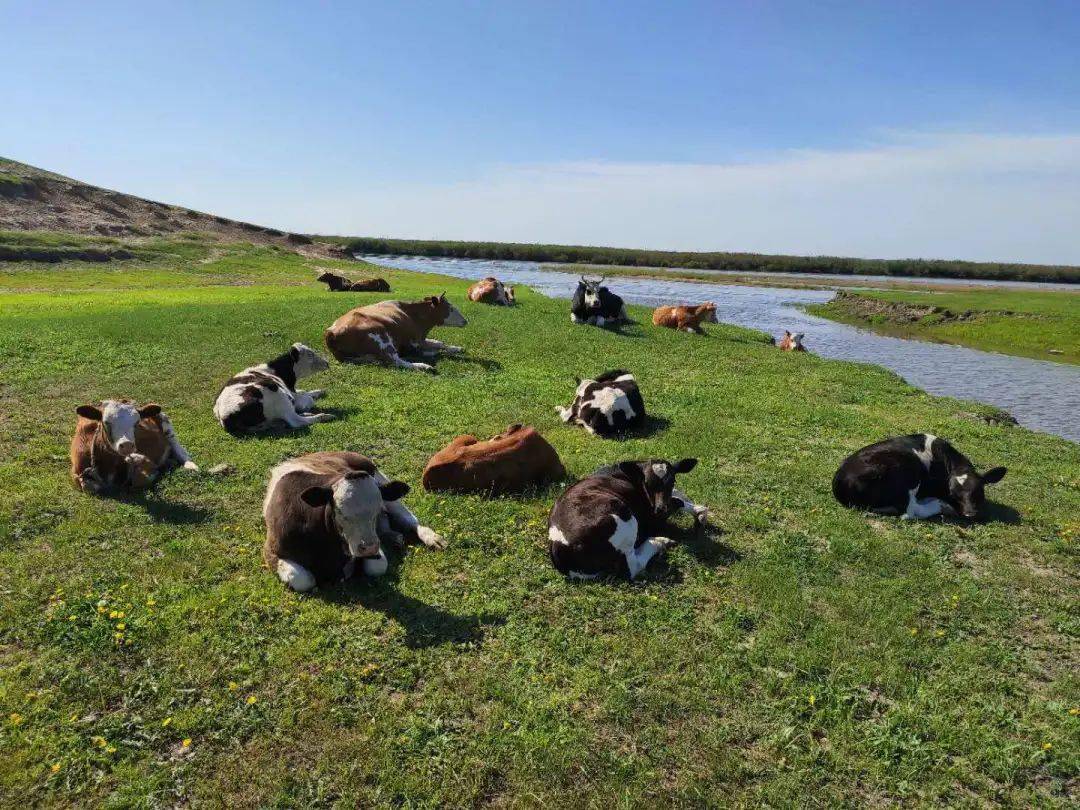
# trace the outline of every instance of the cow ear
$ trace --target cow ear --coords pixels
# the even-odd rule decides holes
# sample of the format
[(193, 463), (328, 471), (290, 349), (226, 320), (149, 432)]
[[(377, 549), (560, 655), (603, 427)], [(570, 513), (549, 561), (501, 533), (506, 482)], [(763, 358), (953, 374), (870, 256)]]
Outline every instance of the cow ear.
[(101, 421), (103, 416), (103, 415), (100, 409), (91, 405), (81, 405), (76, 408), (76, 413), (86, 419), (93, 421)]
[(313, 486), (306, 489), (300, 494), (300, 498), (308, 505), (312, 507), (318, 507), (327, 505), (331, 501), (333, 493), (330, 488)]
[(989, 470), (981, 476), (985, 484), (994, 484), (1002, 480), (1005, 476), (1007, 472), (1007, 468), (1003, 466), (999, 466)]
[(440, 294), (439, 299), (440, 303), (441, 302), (446, 300), (446, 292), (444, 291)]
[(300, 353), (294, 344), (290, 349), (290, 356), (293, 362), (297, 362), (300, 358)]
[(384, 502), (395, 501), (405, 496), (410, 491), (410, 487), (405, 483), (401, 481), (392, 481), (387, 484), (380, 486), (380, 492)]
[(696, 467), (698, 463), (698, 459), (694, 458), (686, 458), (677, 462), (672, 466), (676, 474), (688, 473)]
[(154, 417), (160, 415), (162, 411), (161, 405), (154, 403), (149, 403), (138, 409), (139, 416), (144, 419)]
[(798, 333), (794, 335), (794, 339), (798, 342), (802, 340), (805, 336), (805, 333)]

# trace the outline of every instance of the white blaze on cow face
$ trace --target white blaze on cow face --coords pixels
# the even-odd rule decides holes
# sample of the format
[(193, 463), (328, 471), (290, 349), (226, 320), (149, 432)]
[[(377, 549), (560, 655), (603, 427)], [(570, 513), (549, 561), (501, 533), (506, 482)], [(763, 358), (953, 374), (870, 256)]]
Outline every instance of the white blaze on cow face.
[(599, 307), (599, 287), (588, 285), (585, 292), (584, 299), (586, 305), (589, 309), (593, 309)]
[(292, 352), (294, 363), (294, 372), (297, 378), (303, 378), (328, 369), (330, 365), (328, 361), (308, 346), (301, 343), (293, 343)]
[(370, 556), (379, 546), (377, 527), (378, 519), (383, 510), (383, 502), (379, 486), (371, 475), (365, 472), (349, 474), (338, 481), (332, 488), (334, 516), (335, 523), (351, 554), (355, 557)]

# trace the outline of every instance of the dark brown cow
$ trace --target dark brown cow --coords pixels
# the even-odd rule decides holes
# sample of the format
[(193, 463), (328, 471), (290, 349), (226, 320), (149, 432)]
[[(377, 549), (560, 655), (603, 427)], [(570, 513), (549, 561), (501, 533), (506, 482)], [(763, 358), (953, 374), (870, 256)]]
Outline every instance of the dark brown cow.
[(708, 302), (697, 306), (664, 306), (656, 308), (653, 313), (652, 321), (654, 325), (693, 333), (702, 334), (701, 323), (718, 323), (715, 303)]
[(372, 278), (353, 281), (343, 276), (328, 271), (322, 273), (317, 277), (317, 281), (326, 283), (332, 292), (361, 292), (374, 291), (387, 292), (391, 289), (389, 283), (383, 278)]
[(446, 447), (433, 456), (424, 470), (422, 481), (424, 488), (431, 491), (477, 492), (495, 495), (520, 492), (528, 488), (563, 478), (566, 473), (556, 451), (533, 427), (514, 424), (503, 433), (483, 442), (470, 435), (458, 436)]
[(177, 465), (194, 472), (199, 469), (177, 438), (170, 421), (158, 405), (153, 403), (138, 407), (128, 400), (106, 400), (100, 406), (84, 405), (77, 407), (78, 420), (70, 448), (71, 478), (77, 489), (93, 494), (100, 494), (111, 488), (124, 488), (136, 491), (148, 488), (166, 471)]
[(326, 330), (325, 339), (328, 348), (338, 361), (357, 363), (373, 362), (397, 367), (430, 372), (435, 371), (429, 364), (404, 360), (400, 354), (411, 352), (434, 356), (439, 352), (460, 353), (463, 349), (435, 340), (427, 339), (428, 332), (437, 325), (464, 327), (467, 322), (459, 310), (447, 300), (444, 294), (412, 302), (386, 301), (353, 309), (338, 319)]
[(493, 277), (488, 277), (475, 283), (468, 289), (467, 296), (470, 301), (502, 306), (512, 306), (515, 301), (514, 288), (505, 286), (501, 281)]

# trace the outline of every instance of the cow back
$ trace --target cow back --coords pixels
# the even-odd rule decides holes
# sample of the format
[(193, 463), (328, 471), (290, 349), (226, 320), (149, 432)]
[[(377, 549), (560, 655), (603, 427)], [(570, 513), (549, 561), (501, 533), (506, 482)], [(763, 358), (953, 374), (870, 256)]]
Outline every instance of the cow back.
[(423, 486), (430, 491), (481, 492), (495, 494), (517, 492), (565, 476), (565, 470), (554, 448), (531, 426), (514, 425), (505, 432), (485, 441), (479, 441), (471, 436), (459, 436), (445, 448), (434, 455), (426, 467), (422, 479)]

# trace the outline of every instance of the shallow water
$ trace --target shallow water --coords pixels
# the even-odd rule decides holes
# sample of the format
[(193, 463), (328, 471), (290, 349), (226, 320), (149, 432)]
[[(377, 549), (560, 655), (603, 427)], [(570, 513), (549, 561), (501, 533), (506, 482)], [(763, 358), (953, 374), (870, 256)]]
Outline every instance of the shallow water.
[[(715, 301), (720, 321), (757, 329), (779, 337), (785, 329), (806, 334), (804, 342), (809, 350), (825, 357), (876, 364), (891, 369), (915, 386), (934, 394), (978, 401), (1006, 409), (1024, 426), (1080, 442), (1080, 367), (986, 352), (956, 346), (883, 336), (807, 314), (799, 306), (829, 301), (836, 293), (832, 290), (762, 287), (619, 277), (610, 279), (608, 285), (630, 303), (651, 306)], [(390, 267), (476, 280), (491, 275), (510, 283), (521, 283), (552, 297), (570, 298), (577, 283), (577, 275), (539, 270), (539, 263), (501, 260), (473, 260), (420, 257), (361, 256), (365, 261)]]

